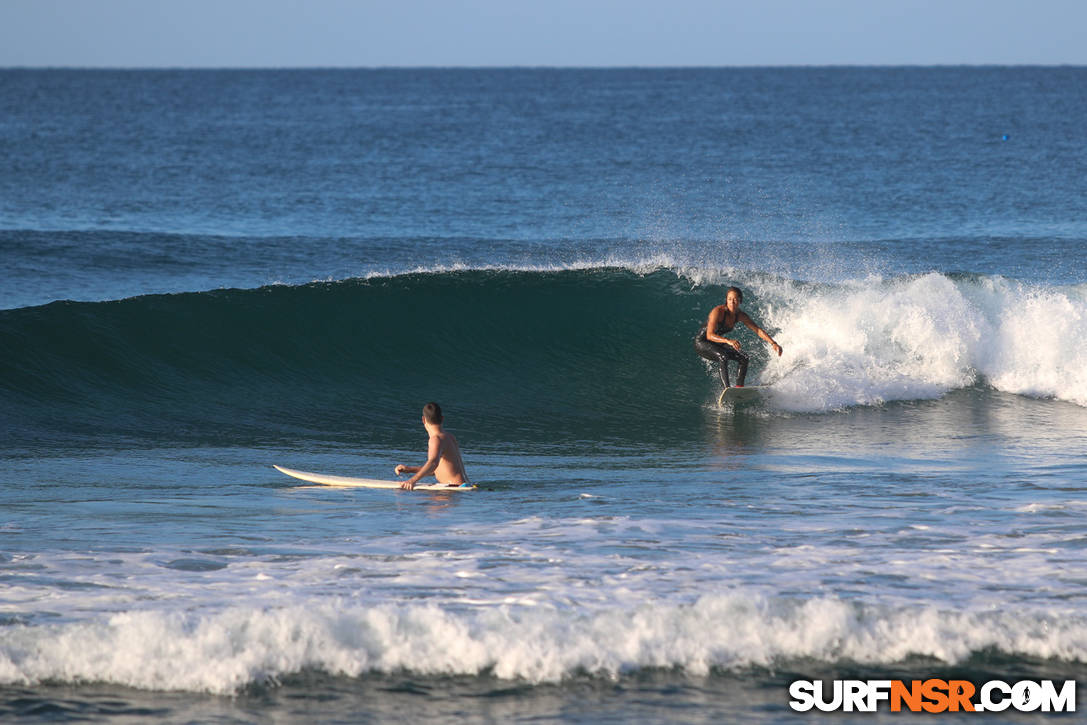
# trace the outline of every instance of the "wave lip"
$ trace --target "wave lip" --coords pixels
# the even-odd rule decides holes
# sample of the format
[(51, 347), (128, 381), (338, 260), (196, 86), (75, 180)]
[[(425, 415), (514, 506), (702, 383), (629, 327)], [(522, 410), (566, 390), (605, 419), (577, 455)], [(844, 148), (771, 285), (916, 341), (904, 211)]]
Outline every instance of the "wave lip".
[(455, 611), (433, 605), (384, 605), (366, 608), (337, 601), (272, 609), (236, 607), (214, 614), (144, 611), (119, 613), (103, 621), (44, 626), (11, 626), (0, 629), (0, 683), (28, 685), (44, 681), (113, 683), (145, 689), (227, 693), (309, 669), (351, 677), (406, 671), (422, 675), (485, 675), (533, 683), (556, 682), (577, 675), (616, 677), (643, 669), (678, 668), (691, 675), (704, 676), (715, 671), (780, 666), (796, 662), (885, 666), (921, 656), (954, 665), (981, 651), (1076, 663), (1087, 662), (1087, 618), (1069, 613), (945, 612), (934, 607), (890, 609), (824, 597), (803, 601), (736, 593), (704, 596), (690, 605), (650, 603), (634, 611), (612, 609), (573, 615), (559, 608), (496, 608)]

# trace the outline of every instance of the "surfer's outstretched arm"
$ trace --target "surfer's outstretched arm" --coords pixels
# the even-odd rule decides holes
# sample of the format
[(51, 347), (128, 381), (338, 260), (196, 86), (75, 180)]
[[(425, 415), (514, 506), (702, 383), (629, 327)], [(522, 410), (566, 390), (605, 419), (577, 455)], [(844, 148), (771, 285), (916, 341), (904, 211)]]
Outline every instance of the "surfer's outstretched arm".
[(780, 357), (782, 355), (783, 349), (778, 343), (745, 313), (740, 311), (737, 316), (739, 320), (756, 333), (756, 335), (769, 344)]

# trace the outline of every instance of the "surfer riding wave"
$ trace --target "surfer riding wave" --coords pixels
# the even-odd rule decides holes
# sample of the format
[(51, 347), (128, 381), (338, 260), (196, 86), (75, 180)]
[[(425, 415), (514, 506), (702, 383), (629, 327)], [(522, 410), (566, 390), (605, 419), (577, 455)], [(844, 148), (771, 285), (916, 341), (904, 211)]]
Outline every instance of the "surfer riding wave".
[(782, 353), (782, 347), (739, 307), (743, 298), (743, 292), (737, 287), (731, 287), (727, 290), (725, 304), (716, 306), (710, 311), (707, 322), (700, 330), (694, 339), (695, 350), (702, 357), (712, 362), (718, 362), (721, 379), (726, 389), (731, 387), (728, 369), (728, 361), (733, 360), (738, 363), (736, 387), (743, 387), (750, 358), (742, 351), (738, 340), (724, 337), (725, 333), (731, 332), (739, 323), (743, 323), (771, 346), (780, 357)]

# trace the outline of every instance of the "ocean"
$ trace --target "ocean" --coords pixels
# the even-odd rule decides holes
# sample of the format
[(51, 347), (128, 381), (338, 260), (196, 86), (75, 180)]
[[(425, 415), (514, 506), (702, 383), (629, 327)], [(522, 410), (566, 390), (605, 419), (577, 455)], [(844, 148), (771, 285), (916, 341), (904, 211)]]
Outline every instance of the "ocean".
[[(875, 68), (206, 70), (0, 70), (0, 718), (29, 722), (477, 722), (678, 723), (911, 722), (911, 713), (796, 712), (789, 704), (793, 680), (1087, 680), (1087, 69), (1076, 67)], [(271, 466), (392, 480), (394, 465), (425, 460), (421, 406), (439, 401), (477, 491), (445, 493), (334, 489), (300, 485)], [(743, 308), (785, 348), (779, 358), (749, 330), (736, 333), (752, 360), (747, 382), (771, 386), (758, 402), (718, 405), (719, 376), (691, 347), (699, 327), (733, 284), (744, 291)], [(946, 713), (940, 722), (1017, 722), (1080, 718), (1010, 709), (997, 714)]]

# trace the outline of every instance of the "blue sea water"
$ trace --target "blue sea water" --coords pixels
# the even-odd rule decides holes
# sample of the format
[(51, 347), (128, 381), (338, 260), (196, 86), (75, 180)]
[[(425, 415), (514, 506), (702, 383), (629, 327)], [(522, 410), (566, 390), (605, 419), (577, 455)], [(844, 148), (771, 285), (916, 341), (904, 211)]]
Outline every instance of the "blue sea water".
[[(796, 722), (816, 719), (788, 708), (792, 679), (1080, 679), (1087, 674), (1087, 68), (130, 71), (0, 70), (0, 718), (34, 721), (353, 721)], [(297, 486), (270, 465), (381, 479), (426, 457), (419, 410), (429, 399), (441, 402), (478, 491), (432, 494)], [(692, 351), (691, 338), (730, 284), (744, 288), (744, 308), (785, 347), (780, 359), (745, 331), (752, 381), (773, 385), (760, 404), (718, 407), (718, 375)]]

